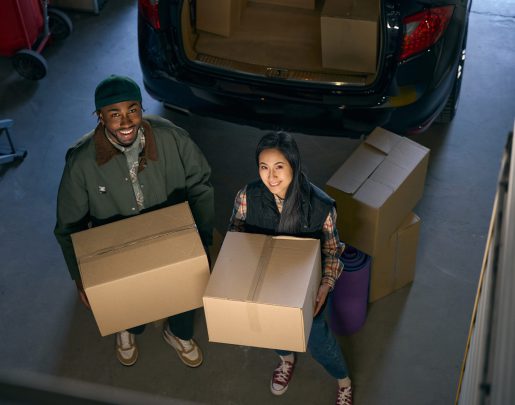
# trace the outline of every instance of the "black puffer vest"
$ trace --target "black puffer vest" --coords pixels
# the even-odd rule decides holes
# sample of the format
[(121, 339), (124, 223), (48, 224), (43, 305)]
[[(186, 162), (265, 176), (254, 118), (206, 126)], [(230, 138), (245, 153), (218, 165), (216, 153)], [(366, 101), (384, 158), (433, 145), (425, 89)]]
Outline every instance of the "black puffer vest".
[[(271, 235), (278, 235), (277, 231), (280, 219), (280, 214), (277, 208), (273, 194), (268, 190), (260, 179), (247, 185), (246, 192), (247, 206), (247, 210), (245, 222), (245, 231), (251, 233), (255, 233)], [(334, 201), (325, 193), (311, 183), (306, 182), (302, 200), (301, 231), (293, 236), (321, 239), (323, 225), (331, 209), (334, 205)]]

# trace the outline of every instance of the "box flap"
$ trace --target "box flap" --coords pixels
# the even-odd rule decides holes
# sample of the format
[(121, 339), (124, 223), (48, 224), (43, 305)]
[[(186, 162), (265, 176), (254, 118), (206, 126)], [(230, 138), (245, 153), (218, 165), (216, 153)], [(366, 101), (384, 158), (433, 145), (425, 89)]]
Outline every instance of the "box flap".
[(367, 144), (372, 146), (378, 149), (384, 153), (389, 154), (403, 139), (404, 138), (394, 133), (379, 127), (376, 127), (367, 137), (365, 141)]
[(263, 303), (273, 303), (279, 305), (301, 308), (304, 304), (306, 292), (316, 260), (321, 258), (316, 253), (319, 248), (320, 241), (312, 239), (297, 239), (295, 242), (290, 239), (279, 239), (273, 238), (269, 252), (262, 252), (270, 256), (267, 268), (262, 270), (263, 274), (260, 284), (256, 285), (253, 301)]
[(187, 202), (179, 204), (128, 218), (105, 225), (93, 228), (80, 232), (72, 234), (73, 245), (79, 264), (83, 258), (115, 249), (149, 238), (188, 228), (195, 229), (196, 227)]
[(349, 194), (354, 194), (359, 188), (371, 175), (386, 157), (386, 153), (382, 152), (380, 148), (372, 147), (363, 142), (333, 175), (328, 181), (326, 185)]
[(188, 260), (203, 256), (205, 252), (196, 229), (188, 229), (180, 232), (172, 233), (156, 239), (148, 239), (136, 244), (129, 245), (122, 249), (111, 250), (101, 254), (89, 256), (82, 261), (80, 268), (81, 278), (85, 288), (107, 283), (134, 276), (146, 272), (157, 271), (165, 267)]
[(204, 296), (223, 298), (230, 300), (244, 301), (295, 307), (301, 307), (304, 301), (305, 294), (320, 244), (319, 240), (311, 239), (289, 238), (275, 238), (263, 235), (232, 232), (228, 232), (224, 241)]
[(388, 156), (371, 176), (369, 180), (382, 184), (387, 187), (391, 189), (391, 195), (399, 188), (409, 175), (412, 171), (398, 164), (398, 162), (392, 159)]
[(399, 227), (397, 231), (399, 233), (401, 233), (409, 228), (414, 225), (418, 225), (420, 222), (420, 217), (418, 217), (418, 215), (413, 212), (411, 212), (405, 219)]
[(208, 286), (205, 292), (205, 296), (210, 296), (230, 299), (243, 300), (245, 301), (252, 283), (265, 241), (265, 238), (261, 235), (247, 234), (235, 232), (227, 232), (214, 267)]
[(429, 154), (429, 149), (419, 144), (414, 142), (407, 138), (402, 138), (402, 139), (389, 154), (388, 159), (394, 161), (398, 165), (403, 167), (410, 172), (423, 160), (425, 156)]
[[(429, 149), (410, 140), (382, 128), (377, 127), (333, 175), (328, 181), (326, 185), (349, 194), (357, 194), (359, 188), (363, 186), (368, 178), (377, 183), (382, 184), (387, 188), (391, 189), (392, 193), (396, 190), (426, 155), (429, 153)], [(379, 192), (383, 197), (380, 201), (387, 201), (383, 190)], [(368, 205), (379, 207), (379, 202)]]
[(393, 190), (391, 186), (369, 179), (356, 193), (354, 196), (355, 200), (360, 202), (367, 206), (371, 207), (375, 209), (379, 209), (392, 194)]

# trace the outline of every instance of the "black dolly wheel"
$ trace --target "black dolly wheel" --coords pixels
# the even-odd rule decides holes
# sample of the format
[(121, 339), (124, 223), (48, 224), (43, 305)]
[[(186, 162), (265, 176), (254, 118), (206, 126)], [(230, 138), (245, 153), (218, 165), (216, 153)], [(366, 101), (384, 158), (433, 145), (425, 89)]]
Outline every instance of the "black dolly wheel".
[(47, 73), (47, 64), (45, 58), (37, 52), (29, 49), (23, 49), (15, 53), (12, 59), (12, 63), (15, 70), (22, 76), (30, 80), (39, 80), (45, 77)]
[(52, 8), (48, 8), (48, 18), (49, 30), (52, 38), (59, 41), (63, 40), (69, 36), (73, 30), (72, 22), (68, 16), (63, 12), (57, 9)]

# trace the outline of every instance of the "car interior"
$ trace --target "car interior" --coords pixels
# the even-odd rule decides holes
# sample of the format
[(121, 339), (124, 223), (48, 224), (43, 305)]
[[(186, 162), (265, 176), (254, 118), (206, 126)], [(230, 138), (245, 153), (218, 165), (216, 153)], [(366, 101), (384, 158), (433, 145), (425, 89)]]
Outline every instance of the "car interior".
[(181, 18), (184, 51), (190, 60), (230, 70), (269, 77), (321, 82), (342, 82), (342, 84), (365, 85), (373, 81), (377, 70), (377, 54), (379, 50), (379, 0), (365, 0), (354, 6), (352, 14), (347, 18), (341, 17), (349, 14), (348, 9), (352, 3), (331, 0), (196, 0), (196, 8), (188, 7), (189, 2), (184, 2)]

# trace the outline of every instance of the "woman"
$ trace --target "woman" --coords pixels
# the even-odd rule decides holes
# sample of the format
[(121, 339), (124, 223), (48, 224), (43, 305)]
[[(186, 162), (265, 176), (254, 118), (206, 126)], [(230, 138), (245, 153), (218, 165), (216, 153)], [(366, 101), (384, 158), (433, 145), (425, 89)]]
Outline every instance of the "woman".
[[(336, 213), (334, 201), (324, 192), (309, 182), (302, 170), (300, 155), (296, 143), (290, 134), (283, 132), (265, 134), (258, 144), (256, 151), (256, 158), (260, 179), (245, 186), (236, 196), (229, 230), (274, 235), (278, 234), (321, 239), (323, 276), (317, 295), (313, 322), (308, 343), (308, 348), (312, 355), (338, 382), (337, 405), (352, 405), (352, 393), (351, 382), (343, 355), (334, 336), (330, 331), (324, 316), (327, 298), (342, 270), (343, 266), (339, 258), (345, 246), (339, 240), (336, 226)], [(294, 353), (278, 350), (280, 361), (271, 378), (270, 389), (275, 396), (285, 394), (294, 371), (296, 357)]]

